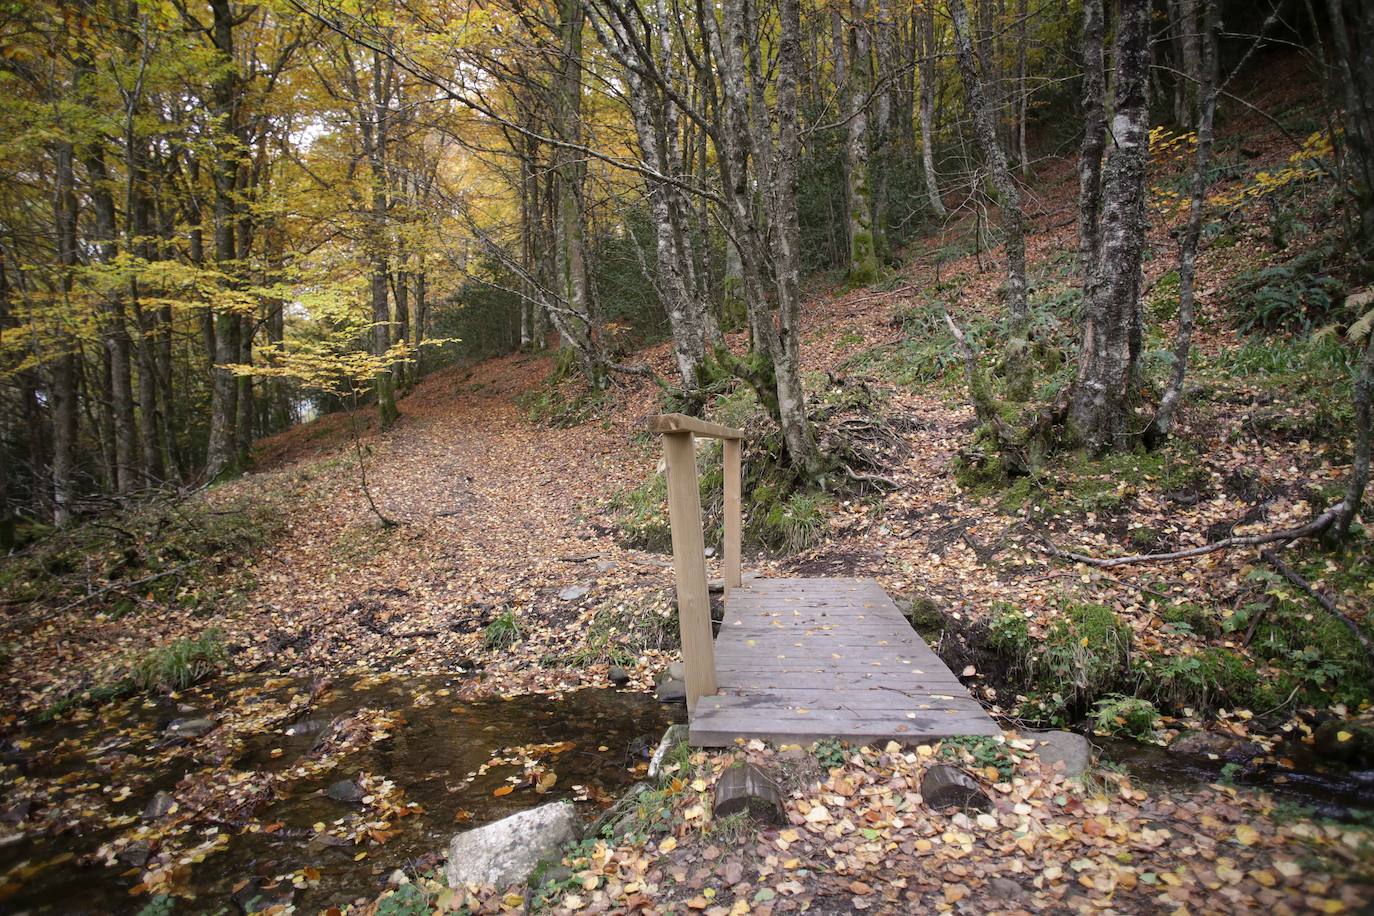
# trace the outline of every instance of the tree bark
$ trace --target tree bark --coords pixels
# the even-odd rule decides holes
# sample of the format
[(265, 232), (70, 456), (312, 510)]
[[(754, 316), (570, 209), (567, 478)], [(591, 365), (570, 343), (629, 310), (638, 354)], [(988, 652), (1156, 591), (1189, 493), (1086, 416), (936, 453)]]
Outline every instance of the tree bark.
[[(237, 219), (238, 138), (237, 134), (239, 82), (234, 47), (234, 14), (229, 0), (210, 0), (213, 17), (212, 39), (217, 55), (218, 72), (211, 86), (212, 115), (216, 123), (213, 167), (214, 201), (213, 226), (215, 259), (220, 270), (231, 277), (237, 274), (235, 235)], [(235, 465), (238, 385), (236, 377), (228, 367), (239, 359), (240, 320), (233, 311), (221, 311), (215, 315), (212, 309), (206, 317), (214, 344), (212, 363), (211, 414), (205, 473), (211, 481), (230, 471)]]
[(934, 10), (927, 5), (921, 12), (914, 14), (920, 18), (919, 33), (922, 37), (919, 58), (919, 113), (921, 140), (921, 153), (927, 196), (931, 210), (938, 216), (945, 216), (947, 212), (943, 204), (934, 163), (933, 144), (933, 123), (936, 41), (934, 26)]
[(1086, 304), (1095, 297), (1097, 285), (1097, 256), (1100, 246), (1101, 177), (1106, 138), (1104, 34), (1105, 30), (1103, 0), (1083, 0), (1083, 41), (1084, 75), (1082, 102), (1084, 129), (1079, 158), (1078, 231), (1079, 266), (1083, 282), (1083, 300)]
[[(58, 527), (66, 527), (74, 521), (76, 497), (77, 445), (79, 426), (78, 383), (76, 344), (64, 331), (53, 346), (58, 353), (51, 363), (53, 434), (52, 481), (53, 522)], [(55, 184), (53, 200), (55, 234), (59, 265), (59, 286), (64, 300), (69, 296), (73, 283), (72, 273), (77, 263), (77, 203), (75, 194), (74, 155), (71, 143), (60, 141), (54, 144)]]
[[(556, 252), (560, 294), (570, 314), (555, 319), (561, 335), (575, 349), (588, 382), (596, 389), (606, 384), (605, 367), (599, 353), (596, 329), (593, 322), (590, 283), (586, 261), (585, 214), (583, 195), (584, 163), (574, 151), (561, 146), (556, 153), (557, 167), (555, 171), (557, 190)], [(556, 93), (556, 128), (559, 138), (569, 144), (580, 144), (582, 136), (582, 70), (584, 11), (580, 0), (559, 0), (560, 65), (555, 77)]]
[(1206, 195), (1213, 142), (1213, 129), (1217, 95), (1217, 31), (1218, 25), (1217, 0), (1200, 0), (1203, 8), (1203, 31), (1201, 37), (1200, 84), (1199, 88), (1200, 108), (1196, 130), (1197, 146), (1195, 151), (1188, 222), (1180, 242), (1178, 326), (1173, 348), (1174, 361), (1169, 380), (1154, 418), (1145, 435), (1146, 444), (1152, 446), (1167, 437), (1172, 429), (1174, 415), (1182, 398), (1190, 354), (1192, 334), (1195, 322), (1195, 292), (1196, 262), (1206, 204)]
[(963, 0), (949, 0), (958, 63), (970, 112), (985, 164), (998, 194), (1004, 232), (1007, 263), (1005, 290), (1008, 309), (1008, 337), (1005, 354), (1006, 396), (1011, 401), (1023, 401), (1030, 397), (1032, 382), (1029, 347), (1029, 322), (1025, 254), (1025, 229), (1019, 188), (1009, 170), (1006, 155), (998, 138), (998, 132), (993, 110), (985, 94), (969, 38), (969, 19)]
[[(121, 495), (130, 494), (143, 485), (139, 461), (139, 444), (132, 376), (132, 348), (123, 301), (118, 290), (112, 285), (103, 296), (102, 341), (108, 358), (110, 375), (109, 396), (114, 442), (114, 489)], [(96, 255), (101, 264), (114, 266), (118, 253), (118, 235), (116, 207), (103, 150), (94, 148), (85, 155), (85, 165), (90, 185), (88, 193), (92, 203)]]
[(1366, 255), (1374, 251), (1374, 0), (1326, 0), (1332, 33), (1338, 74), (1342, 91), (1344, 138), (1353, 168), (1353, 194), (1359, 216), (1360, 244)]
[(848, 32), (846, 181), (848, 211), (849, 279), (851, 285), (862, 286), (873, 282), (879, 274), (876, 249), (872, 175), (870, 168), (868, 99), (872, 84), (871, 48), (867, 22), (868, 0), (850, 0), (850, 19)]
[(1113, 144), (1104, 169), (1100, 246), (1094, 267), (1099, 277), (1093, 295), (1084, 302), (1084, 325), (1077, 380), (1070, 398), (1069, 423), (1072, 438), (1094, 454), (1126, 444), (1126, 422), (1131, 410), (1138, 321), (1141, 264), (1146, 226), (1145, 201), (1149, 121), (1150, 3), (1146, 0), (1121, 0), (1115, 48), (1115, 84), (1112, 131)]

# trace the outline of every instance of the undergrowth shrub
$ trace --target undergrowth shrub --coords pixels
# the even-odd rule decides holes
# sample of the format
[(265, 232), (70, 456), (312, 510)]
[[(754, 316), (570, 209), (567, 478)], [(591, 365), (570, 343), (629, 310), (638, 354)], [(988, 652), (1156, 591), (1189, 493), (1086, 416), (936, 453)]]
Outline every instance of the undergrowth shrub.
[(1112, 695), (1097, 702), (1091, 717), (1094, 732), (1098, 734), (1143, 739), (1151, 737), (1158, 723), (1159, 713), (1149, 701), (1141, 698)]
[(628, 667), (634, 665), (646, 650), (672, 650), (680, 645), (678, 618), (673, 604), (667, 593), (658, 593), (643, 601), (603, 605), (594, 615), (579, 646), (566, 656), (567, 663), (576, 666), (603, 663)]
[(130, 677), (133, 686), (142, 691), (164, 693), (182, 690), (207, 678), (222, 668), (229, 658), (219, 630), (211, 629), (195, 637), (186, 637), (149, 651), (132, 666)]
[(514, 397), (516, 405), (531, 422), (558, 428), (568, 428), (578, 426), (598, 417), (606, 404), (606, 392), (587, 388), (576, 382), (564, 383), (552, 380)]
[(1027, 618), (1017, 609), (1004, 604), (995, 614), (988, 633), (988, 645), (1002, 657), (1008, 677), (1026, 689), (1025, 701), (1019, 704), (1018, 713), (1032, 720), (1063, 724), (1080, 715), (1104, 695), (1129, 689), (1131, 666), (1131, 630), (1110, 607), (1092, 604), (1067, 604), (1042, 635), (1032, 636)]
[(64, 530), (54, 531), (20, 551), (0, 559), (0, 592), (13, 602), (66, 605), (79, 601), (83, 610), (118, 617), (148, 607), (173, 604), (186, 608), (222, 611), (225, 601), (235, 600), (242, 591), (241, 582), (230, 588), (214, 581), (217, 575), (233, 571), (243, 576), (243, 567), (279, 534), (284, 516), (277, 500), (259, 493), (231, 496), (220, 492), (213, 498), (150, 501)]
[(491, 620), (483, 631), (482, 643), (485, 649), (496, 650), (507, 648), (516, 644), (522, 637), (522, 630), (513, 612), (508, 610)]
[[(706, 419), (745, 431), (741, 447), (742, 547), (790, 553), (812, 547), (826, 536), (828, 513), (837, 493), (864, 495), (893, 485), (884, 475), (907, 455), (907, 419), (883, 415), (887, 395), (854, 378), (840, 378), (824, 373), (808, 373), (804, 379), (808, 391), (807, 414), (823, 461), (820, 470), (805, 476), (791, 465), (779, 425), (761, 405), (755, 390), (721, 368), (709, 366), (703, 389), (707, 394)], [(665, 474), (661, 471), (632, 488), (613, 495), (609, 503), (615, 529), (630, 546), (667, 550), (671, 543)], [(723, 540), (724, 500), (723, 443), (703, 436), (696, 444), (697, 474), (705, 544), (720, 549)]]
[(1137, 671), (1140, 683), (1139, 692), (1151, 697), (1164, 708), (1180, 715), (1191, 709), (1195, 714), (1207, 714), (1222, 708), (1248, 708), (1264, 695), (1254, 663), (1233, 649), (1221, 647), (1206, 647), (1194, 652), (1182, 652), (1177, 654), (1147, 653), (1140, 661)]
[(939, 307), (928, 303), (922, 303), (897, 314), (893, 321), (902, 328), (903, 336), (899, 341), (867, 349), (848, 358), (841, 366), (844, 371), (868, 373), (904, 387), (919, 387), (942, 382), (957, 382), (960, 377), (961, 359)]
[(962, 766), (971, 766), (979, 770), (996, 769), (999, 780), (1004, 781), (1011, 778), (1015, 770), (1016, 762), (1001, 737), (983, 736), (964, 736), (943, 739), (940, 744), (938, 756)]
[(1306, 251), (1285, 262), (1240, 274), (1234, 282), (1228, 306), (1232, 322), (1241, 332), (1264, 331), (1307, 331), (1337, 319), (1343, 306), (1341, 283), (1327, 273), (1326, 261), (1334, 254), (1330, 247), (1320, 246)]

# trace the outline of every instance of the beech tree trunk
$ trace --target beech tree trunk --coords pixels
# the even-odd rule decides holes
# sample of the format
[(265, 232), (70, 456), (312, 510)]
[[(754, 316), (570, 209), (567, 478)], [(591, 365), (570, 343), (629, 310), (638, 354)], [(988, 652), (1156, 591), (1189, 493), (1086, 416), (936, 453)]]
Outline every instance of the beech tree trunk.
[(914, 15), (919, 17), (919, 31), (921, 48), (918, 58), (919, 80), (919, 111), (922, 163), (928, 200), (932, 211), (939, 216), (947, 215), (940, 193), (934, 162), (933, 145), (933, 121), (936, 42), (933, 9), (928, 6)]
[[(53, 399), (52, 516), (56, 527), (66, 527), (74, 521), (76, 500), (77, 444), (79, 425), (77, 343), (64, 333), (56, 342), (57, 355), (51, 363), (51, 387)], [(78, 262), (77, 235), (77, 203), (75, 194), (74, 153), (71, 143), (60, 141), (54, 144), (55, 186), (53, 199), (56, 245), (60, 269), (59, 287), (64, 299), (70, 294), (74, 280), (72, 273)]]
[(1083, 0), (1083, 41), (1084, 75), (1082, 102), (1084, 133), (1080, 149), (1079, 165), (1078, 224), (1079, 267), (1083, 282), (1083, 302), (1091, 301), (1096, 294), (1097, 280), (1097, 254), (1100, 247), (1101, 175), (1106, 136), (1104, 35), (1105, 31), (1103, 0)]
[[(584, 237), (585, 221), (583, 194), (584, 162), (574, 151), (561, 147), (556, 152), (557, 167), (555, 174), (558, 191), (557, 198), (556, 249), (559, 284), (557, 288), (565, 306), (565, 314), (552, 316), (565, 342), (574, 347), (589, 383), (596, 388), (605, 386), (605, 367), (598, 351), (597, 335), (592, 316), (592, 306)], [(584, 17), (581, 0), (561, 0), (559, 29), (562, 59), (556, 77), (556, 126), (559, 137), (567, 144), (581, 143), (582, 91), (581, 77)]]
[[(101, 327), (102, 341), (108, 360), (110, 375), (109, 393), (114, 445), (114, 489), (121, 495), (131, 494), (142, 485), (139, 457), (139, 444), (132, 377), (132, 348), (123, 301), (118, 290), (111, 288), (104, 297)], [(104, 265), (113, 266), (118, 254), (116, 205), (110, 186), (110, 178), (102, 150), (94, 149), (84, 159), (91, 186), (88, 192), (92, 203), (97, 258)]]
[[(238, 171), (237, 104), (238, 83), (234, 53), (234, 17), (229, 0), (210, 0), (213, 17), (212, 36), (219, 71), (211, 87), (212, 113), (217, 124), (212, 175), (214, 187), (214, 253), (220, 269), (230, 276), (234, 274), (237, 176)], [(212, 370), (211, 413), (205, 475), (213, 480), (231, 469), (235, 464), (238, 384), (235, 375), (226, 367), (239, 359), (240, 322), (237, 313), (208, 311), (207, 319), (214, 346), (211, 356)]]
[(691, 210), (674, 181), (683, 181), (689, 170), (681, 149), (679, 115), (675, 101), (664, 93), (660, 84), (644, 77), (644, 70), (650, 68), (669, 86), (675, 81), (671, 23), (664, 0), (656, 0), (653, 10), (653, 25), (644, 32), (631, 33), (625, 19), (612, 15), (604, 16), (604, 30), (593, 20), (605, 44), (623, 68), (629, 90), (627, 98), (643, 164), (650, 171), (664, 178), (648, 178), (650, 207), (654, 218), (657, 291), (669, 319), (675, 364), (681, 389), (690, 394), (699, 389), (709, 341), (707, 334), (708, 312), (705, 298), (697, 296), (696, 261), (690, 223)]
[(1113, 142), (1103, 173), (1103, 205), (1093, 295), (1084, 302), (1084, 325), (1077, 377), (1070, 400), (1069, 421), (1071, 437), (1090, 452), (1100, 452), (1125, 445), (1127, 420), (1134, 402), (1131, 384), (1134, 378), (1136, 348), (1132, 336), (1137, 333), (1142, 252), (1146, 227), (1145, 201), (1149, 122), (1150, 3), (1146, 0), (1120, 0), (1115, 51), (1115, 89), (1111, 133)]
[(876, 248), (872, 177), (870, 171), (868, 99), (872, 84), (871, 49), (866, 19), (868, 12), (868, 0), (850, 0), (850, 18), (848, 31), (847, 104), (846, 180), (849, 252), (849, 280), (852, 285), (861, 286), (873, 282), (879, 274)]
[[(371, 351), (376, 358), (386, 357), (391, 343), (391, 314), (388, 294), (390, 242), (388, 236), (389, 203), (387, 178), (390, 106), (394, 84), (394, 69), (379, 52), (374, 52), (369, 107), (361, 119), (362, 136), (371, 174), (371, 191), (370, 212), (372, 236), (369, 240), (372, 258), (370, 286), (372, 317)], [(396, 403), (394, 375), (389, 365), (378, 370), (374, 378), (375, 392), (381, 426), (385, 429), (394, 423), (399, 415)]]
[(985, 94), (970, 41), (969, 17), (963, 0), (949, 0), (957, 59), (968, 105), (985, 165), (998, 195), (1005, 238), (1004, 243), (1007, 260), (1005, 291), (1008, 311), (1007, 340), (1005, 355), (1006, 397), (1013, 401), (1024, 401), (1030, 396), (1032, 381), (1029, 347), (1029, 319), (1026, 276), (1024, 219), (1019, 188), (1010, 172), (1005, 152), (998, 137), (997, 125), (992, 108)]

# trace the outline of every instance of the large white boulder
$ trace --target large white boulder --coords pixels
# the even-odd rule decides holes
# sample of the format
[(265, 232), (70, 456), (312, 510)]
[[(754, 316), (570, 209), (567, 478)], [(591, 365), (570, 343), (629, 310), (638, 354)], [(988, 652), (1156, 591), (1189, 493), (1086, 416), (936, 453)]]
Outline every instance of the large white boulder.
[(457, 834), (451, 840), (446, 870), (449, 887), (459, 887), (465, 884), (489, 884), (501, 887), (524, 882), (540, 861), (555, 853), (564, 845), (578, 839), (578, 822), (572, 802), (560, 801), (521, 812), (487, 825)]

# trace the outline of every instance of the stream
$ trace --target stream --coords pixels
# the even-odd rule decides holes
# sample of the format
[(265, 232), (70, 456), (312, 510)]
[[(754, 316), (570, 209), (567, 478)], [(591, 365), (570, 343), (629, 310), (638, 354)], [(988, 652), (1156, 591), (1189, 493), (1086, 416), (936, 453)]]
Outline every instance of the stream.
[[(642, 774), (663, 731), (683, 714), (645, 694), (587, 688), (561, 697), (534, 695), (460, 702), (454, 699), (463, 680), (434, 677), (340, 679), (325, 689), (299, 679), (243, 676), (181, 693), (175, 702), (129, 698), (6, 738), (0, 770), (0, 913), (137, 913), (157, 891), (182, 896), (174, 912), (234, 912), (250, 901), (287, 901), (305, 913), (377, 895), (395, 869), (432, 867), (454, 833), (542, 803), (570, 798), (589, 821)], [(164, 880), (144, 888), (147, 872), (165, 860)], [(177, 731), (203, 729), (209, 718), (216, 726), (195, 741)]]
[[(156, 893), (175, 894), (177, 913), (235, 913), (251, 903), (291, 902), (303, 913), (375, 897), (393, 873), (436, 867), (452, 834), (549, 801), (572, 799), (589, 822), (639, 777), (663, 730), (684, 714), (644, 694), (590, 688), (562, 695), (459, 700), (463, 678), (364, 676), (325, 682), (244, 674), (158, 701), (139, 696), (76, 712), (53, 724), (5, 735), (0, 751), (0, 913), (138, 913)], [(1374, 775), (1338, 770), (1307, 756), (1285, 771), (1249, 770), (1234, 776), (1237, 785), (1253, 785), (1326, 817), (1347, 818), (1374, 807)], [(1097, 739), (1104, 760), (1117, 762), (1142, 786), (1187, 792), (1223, 779), (1222, 763), (1123, 740)]]
[(1134, 782), (1144, 788), (1187, 791), (1212, 783), (1230, 783), (1239, 788), (1254, 788), (1270, 793), (1276, 800), (1300, 807), (1315, 817), (1346, 821), (1366, 817), (1374, 810), (1374, 771), (1353, 771), (1346, 767), (1323, 760), (1302, 745), (1283, 744), (1280, 752), (1293, 763), (1290, 768), (1270, 765), (1238, 767), (1228, 774), (1226, 761), (1198, 755), (1174, 753), (1160, 746), (1125, 739), (1094, 736), (1091, 740), (1101, 748), (1101, 759), (1121, 766)]

